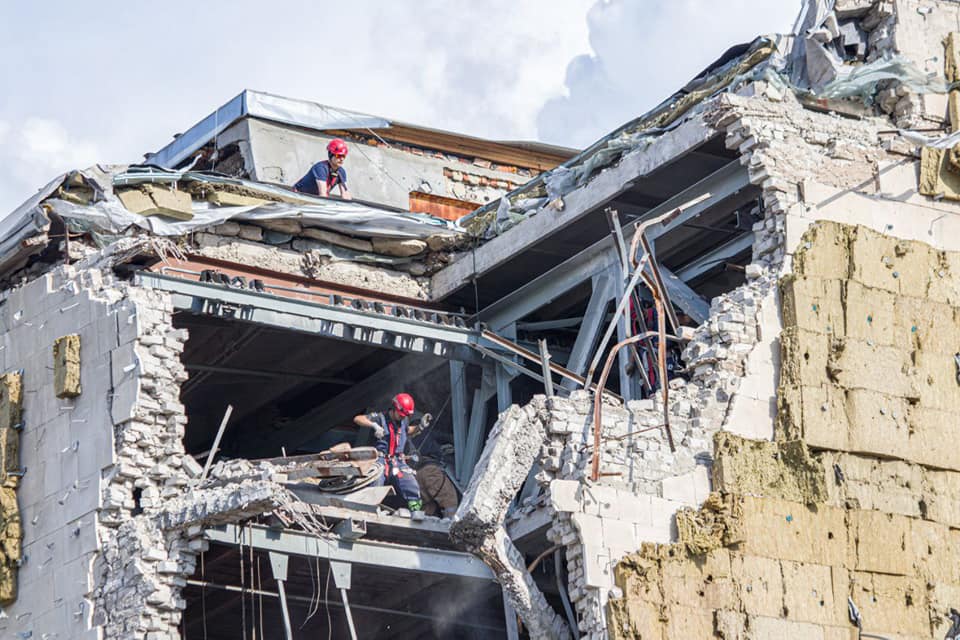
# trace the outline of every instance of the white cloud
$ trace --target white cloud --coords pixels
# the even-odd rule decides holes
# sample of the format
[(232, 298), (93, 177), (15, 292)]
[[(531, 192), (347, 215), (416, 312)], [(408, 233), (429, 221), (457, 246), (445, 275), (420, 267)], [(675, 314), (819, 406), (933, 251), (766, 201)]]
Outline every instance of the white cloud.
[(578, 56), (569, 62), (566, 75), (566, 95), (547, 102), (537, 118), (540, 139), (580, 146), (588, 145), (607, 132), (647, 111), (676, 91), (732, 46), (764, 34), (788, 32), (799, 9), (800, 0), (728, 0), (721, 4), (710, 0), (597, 0), (588, 15), (592, 53)]
[(87, 167), (97, 162), (99, 150), (96, 145), (70, 133), (60, 122), (49, 118), (28, 117), (16, 126), (9, 123), (0, 123), (0, 163), (5, 169), (0, 176), (0, 217), (18, 206), (37, 190), (57, 175), (72, 169)]

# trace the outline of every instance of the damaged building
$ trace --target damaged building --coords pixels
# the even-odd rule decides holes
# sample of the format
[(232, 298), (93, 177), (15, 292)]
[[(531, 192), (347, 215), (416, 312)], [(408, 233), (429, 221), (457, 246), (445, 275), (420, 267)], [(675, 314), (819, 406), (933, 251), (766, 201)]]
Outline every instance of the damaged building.
[[(0, 636), (14, 638), (448, 638), (955, 638), (960, 634), (960, 460), (950, 436), (960, 401), (960, 3), (952, 0), (807, 0), (792, 34), (763, 37), (730, 50), (662, 104), (580, 151), (539, 144), (483, 140), (247, 90), (137, 165), (92, 167), (58, 177), (0, 222), (0, 451), (1, 455)], [(438, 467), (457, 495), (456, 511), (415, 512), (379, 480), (385, 472), (372, 430), (355, 426), (354, 416), (386, 408), (399, 391), (413, 395), (423, 430), (406, 454)], [(309, 196), (290, 188), (336, 137), (349, 144), (352, 200)]]

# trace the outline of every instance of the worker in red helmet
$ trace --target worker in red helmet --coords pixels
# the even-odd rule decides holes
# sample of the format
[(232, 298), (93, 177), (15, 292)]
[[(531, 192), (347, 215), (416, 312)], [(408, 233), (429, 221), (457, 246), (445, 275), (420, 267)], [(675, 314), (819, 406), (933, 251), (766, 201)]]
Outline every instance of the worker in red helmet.
[(294, 185), (294, 189), (299, 192), (324, 197), (332, 196), (334, 188), (339, 188), (340, 197), (347, 200), (351, 199), (351, 195), (347, 187), (347, 176), (343, 164), (348, 152), (347, 144), (342, 139), (336, 138), (327, 145), (328, 159), (317, 163)]
[(392, 405), (387, 411), (356, 415), (353, 422), (358, 426), (373, 429), (376, 439), (376, 447), (380, 455), (380, 460), (384, 466), (384, 473), (381, 477), (378, 486), (389, 483), (406, 502), (413, 517), (418, 519), (423, 517), (423, 508), (417, 480), (414, 472), (407, 464), (404, 453), (408, 436), (412, 436), (428, 426), (430, 421), (430, 414), (425, 414), (417, 425), (410, 424), (415, 410), (413, 397), (406, 393), (399, 393), (393, 398)]

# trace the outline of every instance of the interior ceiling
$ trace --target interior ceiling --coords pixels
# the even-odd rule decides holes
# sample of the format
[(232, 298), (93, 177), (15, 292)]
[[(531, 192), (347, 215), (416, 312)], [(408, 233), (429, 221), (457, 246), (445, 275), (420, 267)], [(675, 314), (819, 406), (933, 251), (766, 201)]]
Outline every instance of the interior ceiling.
[[(174, 324), (190, 331), (182, 359), (191, 377), (181, 387), (181, 400), (186, 408), (188, 423), (184, 440), (188, 453), (201, 454), (210, 448), (228, 404), (234, 407), (220, 450), (229, 457), (261, 458), (323, 450), (341, 441), (361, 446), (370, 444), (368, 431), (352, 429), (352, 416), (385, 406), (375, 406), (379, 398), (403, 391), (413, 394), (419, 411), (434, 413), (433, 437), (440, 443), (452, 440), (452, 413), (449, 409), (450, 376), (448, 367), (432, 367), (428, 373), (414, 369), (401, 371), (386, 392), (379, 386), (354, 406), (341, 402), (316, 428), (316, 435), (299, 445), (288, 442), (286, 429), (293, 421), (325, 405), (406, 355), (398, 351), (239, 321), (182, 312), (175, 315)], [(467, 367), (467, 385), (470, 390), (479, 385), (479, 372)]]
[[(236, 436), (252, 430), (260, 431), (274, 427), (286, 419), (292, 419), (333, 398), (352, 384), (365, 379), (383, 367), (404, 355), (400, 352), (238, 321), (179, 312), (175, 317), (174, 326), (187, 328), (190, 334), (182, 359), (191, 377), (181, 388), (181, 401), (186, 405), (189, 421), (185, 442), (188, 452), (199, 452), (209, 449), (228, 403), (234, 407), (230, 423), (230, 434)], [(197, 370), (192, 365), (198, 365), (214, 370)], [(225, 451), (230, 451), (230, 437), (225, 442)]]
[[(472, 310), (478, 304), (482, 308), (498, 300), (529, 280), (543, 274), (594, 243), (611, 235), (604, 209), (611, 205), (619, 211), (622, 224), (628, 222), (686, 189), (736, 159), (736, 154), (726, 149), (721, 138), (717, 137), (671, 162), (660, 167), (649, 175), (636, 179), (629, 189), (526, 250), (513, 256), (503, 264), (477, 279), (476, 286), (471, 282), (447, 298), (446, 303)], [(657, 242), (658, 257), (663, 261), (669, 258), (669, 251), (692, 240), (701, 245), (714, 246), (729, 240), (731, 236), (723, 231), (683, 226)], [(695, 224), (730, 226), (724, 218), (730, 216), (731, 207), (740, 207), (744, 200), (755, 200), (758, 194), (748, 188), (732, 206), (728, 200), (719, 211), (711, 210), (694, 220)]]
[[(354, 564), (348, 596), (358, 637), (368, 640), (402, 638), (458, 638), (481, 640), (506, 637), (501, 591), (494, 581), (462, 578)], [(183, 592), (187, 605), (182, 625), (184, 639), (229, 640), (245, 637), (256, 637), (265, 640), (285, 640), (279, 598), (189, 585)], [(285, 586), (295, 638), (349, 638), (344, 610), (326, 560), (289, 556), (288, 577)], [(267, 553), (244, 549), (242, 555), (233, 547), (211, 545), (192, 579), (221, 585), (242, 586), (273, 594), (278, 592)]]

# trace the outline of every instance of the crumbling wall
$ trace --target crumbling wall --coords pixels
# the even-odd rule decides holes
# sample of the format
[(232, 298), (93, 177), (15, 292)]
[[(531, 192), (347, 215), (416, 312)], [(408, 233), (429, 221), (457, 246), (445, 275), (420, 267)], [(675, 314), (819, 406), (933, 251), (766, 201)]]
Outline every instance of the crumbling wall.
[(450, 538), (479, 557), (492, 569), (507, 598), (528, 629), (530, 637), (563, 640), (571, 637), (567, 621), (550, 607), (526, 566), (525, 559), (508, 536), (504, 524), (507, 511), (514, 497), (521, 488), (544, 438), (544, 425), (548, 416), (545, 398), (537, 396), (523, 408), (511, 406), (500, 417), (493, 429), (450, 527)]
[[(761, 310), (775, 292), (775, 280), (761, 268), (751, 268), (747, 284), (713, 300), (709, 320), (697, 328), (684, 353), (690, 380), (676, 379), (670, 382), (669, 417), (677, 451), (671, 451), (663, 428), (664, 411), (661, 396), (627, 403), (627, 407), (604, 404), (601, 431), (600, 482), (588, 481), (593, 454), (592, 396), (579, 390), (568, 399), (552, 397), (547, 405), (551, 411), (538, 479), (547, 490), (555, 517), (547, 538), (565, 549), (569, 576), (569, 595), (576, 608), (582, 637), (605, 638), (607, 627), (605, 607), (611, 592), (615, 593), (614, 570), (618, 562), (646, 542), (668, 543), (677, 538), (675, 515), (681, 508), (698, 506), (710, 495), (713, 458), (712, 435), (722, 429), (754, 434), (756, 427), (747, 415), (731, 411), (755, 351), (767, 348), (773, 338), (764, 328), (766, 316)], [(766, 415), (772, 435), (772, 417)]]
[(270, 483), (242, 482), (231, 489), (197, 490), (191, 485), (201, 469), (184, 451), (182, 441), (186, 420), (178, 389), (187, 376), (179, 360), (187, 332), (172, 328), (172, 306), (166, 294), (136, 288), (91, 265), (59, 267), (18, 288), (5, 291), (0, 311), (0, 362), (6, 383), (0, 403), (4, 485), (0, 490), (0, 596), (3, 600), (0, 636), (46, 638), (123, 637), (180, 638), (177, 629), (185, 602), (178, 596), (185, 577), (192, 573), (197, 553), (205, 547), (201, 534), (206, 522), (236, 521), (275, 507), (280, 491)]
[(713, 480), (716, 494), (699, 513), (678, 513), (679, 542), (672, 545), (649, 545), (616, 568), (616, 583), (624, 595), (609, 604), (610, 633), (612, 637), (845, 638), (856, 632), (847, 605), (848, 598), (862, 620), (863, 632), (898, 638), (943, 637), (952, 624), (949, 615), (958, 595), (955, 498), (960, 477), (949, 440), (949, 417), (960, 401), (957, 362), (960, 255), (883, 235), (861, 227), (819, 222), (804, 238), (793, 262), (796, 272), (782, 279), (784, 327), (777, 442), (746, 441), (726, 433), (716, 435)]

